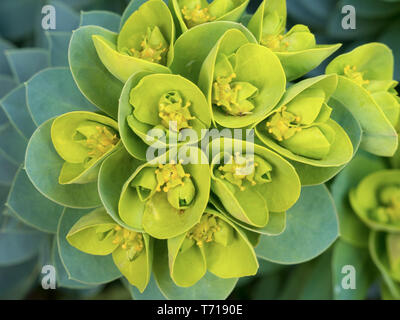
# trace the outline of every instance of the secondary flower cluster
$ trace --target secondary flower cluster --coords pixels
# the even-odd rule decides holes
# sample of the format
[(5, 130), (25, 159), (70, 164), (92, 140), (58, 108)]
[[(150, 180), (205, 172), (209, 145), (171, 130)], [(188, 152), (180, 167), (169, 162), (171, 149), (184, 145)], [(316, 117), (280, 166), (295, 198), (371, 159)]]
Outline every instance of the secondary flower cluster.
[[(297, 25), (286, 33), (286, 5), (284, 0), (264, 1), (245, 27), (240, 22), (249, 1), (215, 0), (211, 3), (198, 0), (172, 0), (168, 6), (161, 0), (149, 0), (125, 19), (118, 34), (97, 26), (80, 27), (72, 36), (69, 51), (71, 71), (78, 86), (87, 97), (107, 114), (82, 111), (65, 113), (45, 123), (32, 137), (27, 155), (27, 172), (36, 187), (54, 201), (73, 207), (98, 208), (77, 221), (67, 235), (68, 242), (83, 252), (94, 255), (112, 255), (115, 264), (128, 281), (143, 292), (149, 282), (153, 265), (163, 263), (155, 252), (155, 245), (167, 251), (169, 272), (174, 284), (183, 287), (193, 286), (209, 272), (221, 278), (234, 278), (253, 275), (257, 272), (258, 264), (254, 249), (261, 234), (271, 235), (269, 224), (277, 213), (285, 224), (285, 214), (298, 200), (302, 185), (320, 184), (334, 177), (352, 158), (362, 139), (348, 126), (339, 124), (333, 115), (342, 113), (360, 122), (365, 133), (360, 146), (372, 153), (391, 156), (397, 148), (396, 126), (399, 115), (399, 99), (393, 91), (393, 59), (388, 48), (380, 44), (371, 44), (339, 57), (328, 66), (326, 74), (287, 85), (305, 75), (338, 49), (341, 45), (318, 45), (307, 26)], [(398, 224), (399, 186), (390, 186), (381, 193), (382, 206), (366, 213), (366, 217), (384, 223), (395, 218)], [(255, 132), (254, 142), (223, 137), (209, 141), (206, 151), (197, 147), (196, 142), (205, 139), (203, 131), (212, 128), (220, 130), (251, 129)], [(34, 171), (42, 165), (31, 150), (47, 150), (52, 171), (48, 179), (49, 189), (35, 179)], [(95, 52), (94, 66), (103, 78), (87, 82), (87, 69), (80, 68), (81, 60), (74, 58), (82, 53), (81, 46)], [(101, 101), (102, 90), (116, 90), (115, 100)], [(167, 150), (154, 159), (147, 158), (149, 148)], [(253, 152), (247, 155), (239, 150), (249, 150)], [(365, 115), (365, 106), (373, 111)], [(191, 132), (198, 138), (190, 140)]]

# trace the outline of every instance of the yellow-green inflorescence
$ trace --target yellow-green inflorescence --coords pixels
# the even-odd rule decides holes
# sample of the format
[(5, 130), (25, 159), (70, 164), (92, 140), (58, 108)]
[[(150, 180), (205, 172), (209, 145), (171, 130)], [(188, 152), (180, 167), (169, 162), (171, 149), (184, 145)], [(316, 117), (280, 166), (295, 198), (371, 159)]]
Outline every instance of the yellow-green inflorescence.
[(116, 245), (125, 251), (129, 260), (132, 261), (136, 259), (142, 252), (144, 248), (143, 235), (140, 233), (128, 230), (118, 225), (110, 229), (108, 226), (106, 231), (102, 229), (104, 228), (98, 227), (97, 232), (97, 236), (100, 241), (112, 238), (112, 244)]
[(189, 7), (185, 4), (181, 10), (184, 19), (188, 28), (191, 28), (197, 25), (199, 25), (208, 22), (214, 21), (217, 18), (210, 14), (208, 6), (203, 8), (201, 4), (197, 4), (193, 7)]
[(128, 54), (134, 57), (139, 58), (151, 62), (161, 64), (165, 64), (168, 50), (169, 46), (160, 29), (156, 26), (152, 28), (150, 26), (144, 36), (143, 34), (143, 39), (140, 45), (140, 49), (134, 48), (130, 48), (127, 50), (125, 50)]
[(258, 89), (249, 82), (235, 81), (234, 80), (237, 76), (230, 60), (234, 61), (234, 56), (228, 57), (221, 55), (216, 63), (215, 72), (216, 75), (213, 83), (212, 98), (212, 103), (218, 107), (222, 108), (222, 110), (228, 114), (236, 116), (243, 116), (251, 113), (255, 107), (253, 99), (258, 93)]
[(162, 125), (166, 128), (171, 128), (173, 131), (178, 132), (182, 129), (191, 127), (189, 121), (196, 118), (191, 115), (190, 110), (191, 102), (189, 101), (183, 102), (183, 99), (179, 92), (175, 91), (172, 91), (165, 94), (160, 98), (159, 103), (159, 116), (161, 120)]
[[(192, 240), (198, 247), (202, 248), (205, 244), (209, 244), (215, 242), (220, 244), (226, 246), (230, 244), (233, 238), (233, 228), (228, 224), (224, 221), (218, 217), (214, 215), (209, 213), (205, 213), (202, 217), (199, 223), (192, 228), (186, 235), (187, 239)], [(191, 245), (190, 241), (188, 244)]]
[(344, 75), (345, 76), (350, 79), (357, 83), (358, 85), (363, 86), (370, 84), (370, 81), (365, 79), (364, 78), (364, 73), (362, 72), (357, 71), (357, 67), (355, 66), (346, 65), (343, 71)]
[(235, 185), (242, 191), (246, 190), (246, 186), (255, 186), (255, 185), (272, 181), (271, 176), (272, 169), (271, 165), (259, 156), (249, 157), (245, 157), (240, 155), (240, 153), (236, 153), (235, 155), (231, 157), (230, 161), (226, 164), (219, 166), (218, 169), (220, 176), (219, 177), (228, 181), (232, 184)]
[(88, 152), (88, 156), (85, 163), (89, 165), (94, 161), (95, 161), (111, 150), (118, 143), (119, 139), (117, 132), (111, 128), (100, 124), (98, 124), (94, 123), (85, 124), (78, 127), (75, 134), (74, 139), (80, 143), (87, 148)]
[(301, 120), (300, 116), (295, 115), (287, 110), (287, 106), (282, 106), (276, 110), (266, 123), (268, 131), (276, 140), (281, 141), (285, 140), (290, 138), (302, 130), (300, 122)]
[(386, 186), (380, 191), (378, 196), (379, 206), (371, 211), (371, 215), (373, 219), (375, 219), (380, 222), (384, 223), (388, 223), (399, 224), (400, 222), (400, 185), (389, 185), (391, 186)]
[(159, 192), (163, 192), (167, 193), (168, 202), (176, 209), (184, 209), (189, 206), (192, 202), (195, 196), (195, 188), (189, 173), (186, 174), (181, 161), (177, 163), (172, 161), (167, 164), (159, 164), (158, 168), (155, 171), (156, 178), (157, 182), (156, 191)]

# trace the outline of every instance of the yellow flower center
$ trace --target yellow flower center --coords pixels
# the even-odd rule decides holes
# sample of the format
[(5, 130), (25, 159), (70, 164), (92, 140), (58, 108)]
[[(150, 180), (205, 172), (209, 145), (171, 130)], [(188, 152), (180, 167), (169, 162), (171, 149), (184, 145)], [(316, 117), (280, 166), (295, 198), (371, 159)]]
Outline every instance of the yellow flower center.
[(143, 234), (128, 230), (117, 225), (113, 230), (115, 235), (114, 236), (113, 244), (116, 244), (126, 251), (128, 256), (129, 260), (132, 261), (137, 258), (144, 248)]
[(166, 94), (162, 96), (159, 102), (159, 116), (162, 120), (162, 124), (166, 129), (171, 128), (173, 131), (178, 132), (182, 129), (187, 128), (191, 128), (188, 121), (195, 119), (195, 117), (192, 117), (189, 108), (191, 106), (191, 102), (187, 101), (184, 105), (183, 100), (178, 92), (174, 91)]
[(378, 208), (374, 209), (372, 214), (381, 222), (386, 223), (400, 223), (400, 187), (396, 185), (393, 186), (388, 186), (383, 189), (380, 193), (379, 198), (381, 204)]
[[(255, 107), (250, 100), (257, 89), (249, 84), (250, 83), (240, 82), (234, 83), (233, 81), (236, 77), (236, 73), (234, 73), (228, 77), (224, 77), (218, 76), (217, 77), (213, 84), (212, 103), (217, 106), (222, 108), (226, 113), (237, 116), (243, 116), (251, 113), (251, 112)], [(242, 91), (244, 88), (250, 89), (246, 86), (253, 88), (246, 92), (246, 90)]]
[(197, 4), (193, 9), (189, 9), (186, 5), (181, 10), (185, 21), (187, 26), (191, 28), (197, 25), (212, 21), (216, 19), (216, 17), (211, 16), (209, 13), (209, 8), (202, 8), (200, 4)]
[(173, 160), (171, 163), (163, 165), (164, 164), (159, 164), (158, 169), (155, 171), (157, 183), (156, 191), (159, 192), (163, 191), (167, 192), (171, 189), (184, 184), (184, 178), (189, 178), (190, 174), (186, 173), (180, 161), (177, 165)]
[(88, 149), (88, 154), (90, 159), (97, 159), (99, 158), (109, 151), (118, 143), (119, 139), (116, 133), (115, 133), (109, 128), (105, 126), (95, 126), (96, 133), (89, 136), (86, 140), (86, 145)]
[(215, 232), (220, 231), (220, 226), (218, 225), (218, 221), (216, 217), (210, 214), (204, 214), (201, 219), (199, 223), (192, 228), (187, 234), (187, 238), (194, 240), (199, 247), (203, 247), (205, 243), (209, 243), (213, 241)]
[(138, 50), (134, 48), (130, 48), (127, 53), (137, 58), (145, 60), (150, 62), (162, 64), (164, 62), (168, 49), (168, 45), (166, 41), (158, 27), (152, 28), (154, 29), (149, 28), (147, 32), (143, 37), (143, 40), (140, 45), (142, 49)]
[(273, 35), (269, 34), (264, 36), (261, 40), (261, 44), (269, 48), (273, 51), (282, 52), (287, 51), (289, 46), (289, 42), (288, 41), (284, 41), (284, 36), (282, 35)]
[(352, 66), (348, 65), (344, 68), (344, 75), (348, 78), (352, 80), (361, 86), (367, 85), (371, 82), (368, 80), (364, 80), (364, 73), (362, 72), (358, 72), (356, 66)]
[(254, 179), (255, 173), (255, 168), (259, 165), (248, 159), (244, 158), (237, 152), (234, 157), (232, 156), (228, 164), (222, 165), (217, 168), (222, 174), (220, 177), (221, 179), (225, 179), (231, 183), (238, 186), (242, 192), (246, 188), (242, 185), (246, 181), (250, 182), (253, 186), (257, 184)]
[(275, 140), (282, 141), (288, 139), (295, 135), (296, 133), (301, 131), (302, 129), (300, 125), (301, 118), (288, 111), (286, 106), (282, 106), (276, 110), (266, 123), (267, 131), (272, 135)]

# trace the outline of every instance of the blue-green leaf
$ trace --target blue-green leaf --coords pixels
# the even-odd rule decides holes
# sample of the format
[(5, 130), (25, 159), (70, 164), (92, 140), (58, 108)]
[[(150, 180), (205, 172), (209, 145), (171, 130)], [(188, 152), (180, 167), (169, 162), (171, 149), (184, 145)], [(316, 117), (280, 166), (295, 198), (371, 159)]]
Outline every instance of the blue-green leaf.
[(37, 72), (44, 68), (48, 67), (50, 62), (49, 55), (48, 51), (44, 49), (32, 48), (27, 48), (25, 49), (15, 49), (7, 50), (5, 54), (7, 58), (13, 74), (16, 80), (20, 83), (22, 83), (26, 81), (30, 78)]
[(34, 124), (26, 103), (26, 92), (24, 84), (20, 84), (18, 87), (13, 90), (2, 99), (0, 103), (7, 115), (10, 121), (21, 134), (27, 139), (31, 136), (36, 128), (36, 125)]
[(89, 102), (82, 94), (77, 87), (73, 79), (69, 68), (63, 67), (59, 67), (55, 68), (50, 68), (43, 70), (30, 79), (26, 84), (27, 101), (29, 109), (35, 122), (40, 125), (47, 120), (59, 115), (73, 111), (98, 111), (98, 109)]
[(49, 44), (50, 60), (50, 65), (54, 67), (63, 66), (67, 67), (69, 65), (68, 60), (68, 52), (69, 42), (72, 34), (71, 32), (57, 31), (47, 31), (45, 34), (47, 38)]
[(57, 229), (58, 221), (62, 214), (63, 208), (45, 197), (33, 186), (26, 173), (21, 167), (18, 171), (12, 186), (10, 192), (7, 202), (7, 205), (15, 214), (19, 218), (25, 223), (45, 232), (56, 233)]
[(294, 264), (304, 262), (312, 259), (324, 252), (337, 238), (339, 234), (338, 221), (333, 201), (330, 194), (325, 186), (319, 185), (320, 186), (303, 187), (299, 201), (287, 212), (286, 230), (281, 235), (275, 236), (261, 236), (259, 245), (256, 248), (256, 252), (259, 257), (276, 263), (287, 264)]
[[(376, 271), (369, 255), (368, 249), (355, 247), (341, 240), (335, 244), (333, 251), (332, 267), (333, 271), (334, 298), (338, 300), (363, 300), (367, 298), (367, 292), (372, 283), (375, 279), (376, 275)], [(356, 288), (350, 290), (343, 288), (342, 283), (343, 278), (346, 276), (346, 272), (342, 273), (343, 266), (349, 266), (349, 265), (354, 267), (356, 271), (355, 278)]]
[(9, 122), (4, 124), (0, 125), (0, 153), (1, 151), (11, 159), (17, 164), (23, 163), (24, 159), (27, 141)]
[(113, 12), (106, 11), (102, 11), (98, 10), (98, 11), (81, 12), (80, 26), (91, 25), (95, 25), (103, 27), (110, 30), (114, 32), (118, 32), (121, 19), (121, 16)]

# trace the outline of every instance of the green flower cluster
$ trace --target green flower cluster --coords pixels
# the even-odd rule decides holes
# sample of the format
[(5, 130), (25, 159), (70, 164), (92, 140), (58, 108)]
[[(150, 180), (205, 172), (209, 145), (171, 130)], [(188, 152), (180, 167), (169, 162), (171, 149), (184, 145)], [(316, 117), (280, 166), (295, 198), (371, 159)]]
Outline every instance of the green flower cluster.
[[(66, 239), (70, 245), (89, 255), (109, 256), (121, 274), (142, 293), (148, 287), (152, 273), (159, 282), (166, 267), (171, 282), (180, 287), (192, 287), (212, 274), (222, 281), (257, 274), (258, 262), (255, 249), (262, 236), (277, 236), (286, 229), (286, 212), (298, 202), (302, 186), (322, 184), (337, 174), (353, 157), (359, 146), (374, 154), (390, 156), (397, 150), (397, 134), (395, 128), (399, 115), (399, 99), (393, 90), (393, 58), (388, 48), (380, 44), (371, 44), (339, 57), (328, 66), (326, 74), (292, 83), (319, 65), (341, 45), (318, 45), (308, 27), (299, 24), (286, 33), (286, 4), (284, 0), (264, 1), (251, 18), (244, 13), (249, 1), (233, 0), (215, 0), (210, 3), (197, 0), (171, 0), (167, 6), (162, 0), (150, 0), (123, 16), (118, 34), (96, 25), (82, 26), (73, 33), (69, 46), (69, 64), (75, 83), (87, 99), (99, 108), (101, 112), (64, 110), (44, 122), (31, 137), (26, 154), (26, 171), (34, 186), (48, 198), (66, 207), (94, 209), (71, 222), (66, 233)], [(398, 185), (393, 185), (381, 193), (382, 206), (367, 214), (369, 218), (392, 219), (398, 216)], [(211, 139), (206, 130), (225, 131), (224, 135)], [(236, 134), (250, 131), (255, 133), (250, 142)], [(249, 21), (246, 28), (240, 21)]]

